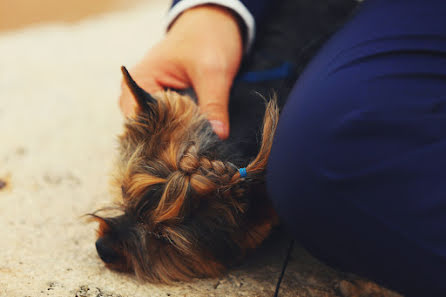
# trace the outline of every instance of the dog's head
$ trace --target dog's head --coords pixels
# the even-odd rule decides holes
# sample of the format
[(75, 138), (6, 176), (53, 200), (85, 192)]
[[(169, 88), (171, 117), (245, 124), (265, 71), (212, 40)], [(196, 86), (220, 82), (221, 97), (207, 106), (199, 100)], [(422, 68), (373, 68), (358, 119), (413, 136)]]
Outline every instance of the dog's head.
[(213, 132), (211, 126), (204, 116), (200, 114), (198, 107), (190, 98), (173, 92), (162, 92), (153, 97), (137, 85), (123, 67), (124, 80), (137, 102), (136, 115), (126, 121), (124, 133), (120, 137), (120, 152), (113, 183), (119, 194), (121, 215), (113, 217), (92, 216), (99, 222), (97, 246), (98, 254), (108, 267), (118, 270), (135, 272), (138, 277), (155, 282), (164, 282), (219, 275), (226, 267), (239, 261), (245, 254), (246, 250), (258, 246), (269, 233), (275, 220), (275, 215), (265, 196), (263, 176), (277, 121), (278, 113), (274, 99), (269, 103), (265, 116), (262, 145), (256, 159), (246, 163), (247, 177), (242, 177), (237, 166), (230, 162), (220, 150), (224, 145)]

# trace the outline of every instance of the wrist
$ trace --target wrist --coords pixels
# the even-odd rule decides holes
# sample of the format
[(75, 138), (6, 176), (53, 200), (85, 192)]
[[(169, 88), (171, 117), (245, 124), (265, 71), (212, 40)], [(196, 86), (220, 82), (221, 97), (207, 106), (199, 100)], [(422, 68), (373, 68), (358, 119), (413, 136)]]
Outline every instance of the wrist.
[(186, 10), (179, 15), (175, 20), (171, 22), (167, 30), (167, 32), (188, 30), (191, 26), (193, 30), (209, 30), (209, 28), (219, 27), (226, 35), (221, 37), (228, 39), (225, 41), (234, 42), (238, 42), (245, 45), (246, 26), (239, 16), (233, 11), (223, 6), (212, 4), (202, 4), (204, 5), (195, 6)]

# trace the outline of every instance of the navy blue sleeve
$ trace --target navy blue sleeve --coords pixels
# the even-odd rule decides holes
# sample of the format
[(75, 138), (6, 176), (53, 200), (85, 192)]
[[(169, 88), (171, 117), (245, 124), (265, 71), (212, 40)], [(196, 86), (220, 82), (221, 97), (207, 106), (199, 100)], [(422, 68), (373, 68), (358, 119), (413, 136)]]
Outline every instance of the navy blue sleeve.
[(242, 2), (249, 11), (250, 11), (254, 18), (256, 22), (256, 24), (260, 23), (261, 19), (265, 16), (267, 9), (268, 5), (272, 3), (274, 1), (268, 0), (242, 0), (239, 2)]
[[(271, 0), (240, 0), (240, 2), (244, 4), (246, 8), (247, 8), (254, 18), (257, 24), (261, 22), (267, 11), (267, 8), (269, 4), (273, 3), (273, 1)], [(178, 3), (179, 2), (181, 2), (181, 0), (174, 0), (172, 4), (172, 7)]]

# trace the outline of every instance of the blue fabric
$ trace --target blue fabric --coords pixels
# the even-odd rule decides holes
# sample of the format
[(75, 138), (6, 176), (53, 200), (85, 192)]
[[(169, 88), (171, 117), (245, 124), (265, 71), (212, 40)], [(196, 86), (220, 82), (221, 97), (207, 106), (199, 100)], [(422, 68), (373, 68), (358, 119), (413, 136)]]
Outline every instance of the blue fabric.
[[(260, 23), (266, 14), (269, 5), (273, 3), (273, 1), (271, 0), (240, 0), (247, 8), (253, 16), (256, 22), (256, 23)], [(178, 3), (179, 2), (181, 2), (181, 0), (174, 0), (172, 4), (172, 7)]]
[(271, 0), (242, 0), (239, 2), (242, 2), (252, 14), (256, 22), (256, 24), (259, 24), (266, 14), (269, 6), (272, 5), (273, 1)]
[(260, 71), (243, 72), (240, 76), (235, 79), (240, 80), (246, 82), (254, 83), (258, 83), (272, 80), (285, 79), (289, 77), (293, 74), (295, 70), (293, 65), (289, 62), (285, 62), (278, 66), (273, 68)]
[(269, 163), (267, 185), (277, 211), (285, 224), (300, 242), (319, 258), (340, 269), (364, 276), (410, 296), (446, 296), (446, 2), (442, 0), (370, 0), (363, 3), (354, 18), (325, 45), (297, 82), (282, 113)]

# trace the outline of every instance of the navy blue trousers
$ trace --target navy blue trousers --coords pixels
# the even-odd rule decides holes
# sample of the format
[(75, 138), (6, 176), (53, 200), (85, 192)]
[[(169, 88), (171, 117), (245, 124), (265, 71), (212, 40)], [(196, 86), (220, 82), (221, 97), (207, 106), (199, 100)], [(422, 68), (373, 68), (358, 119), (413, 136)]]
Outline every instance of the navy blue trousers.
[(282, 113), (268, 168), (267, 184), (270, 195), (283, 222), (300, 242), (315, 256), (336, 268), (366, 277), (408, 296), (427, 297), (446, 296), (446, 0), (366, 0), (355, 15), (322, 49), (310, 64), (296, 84)]

